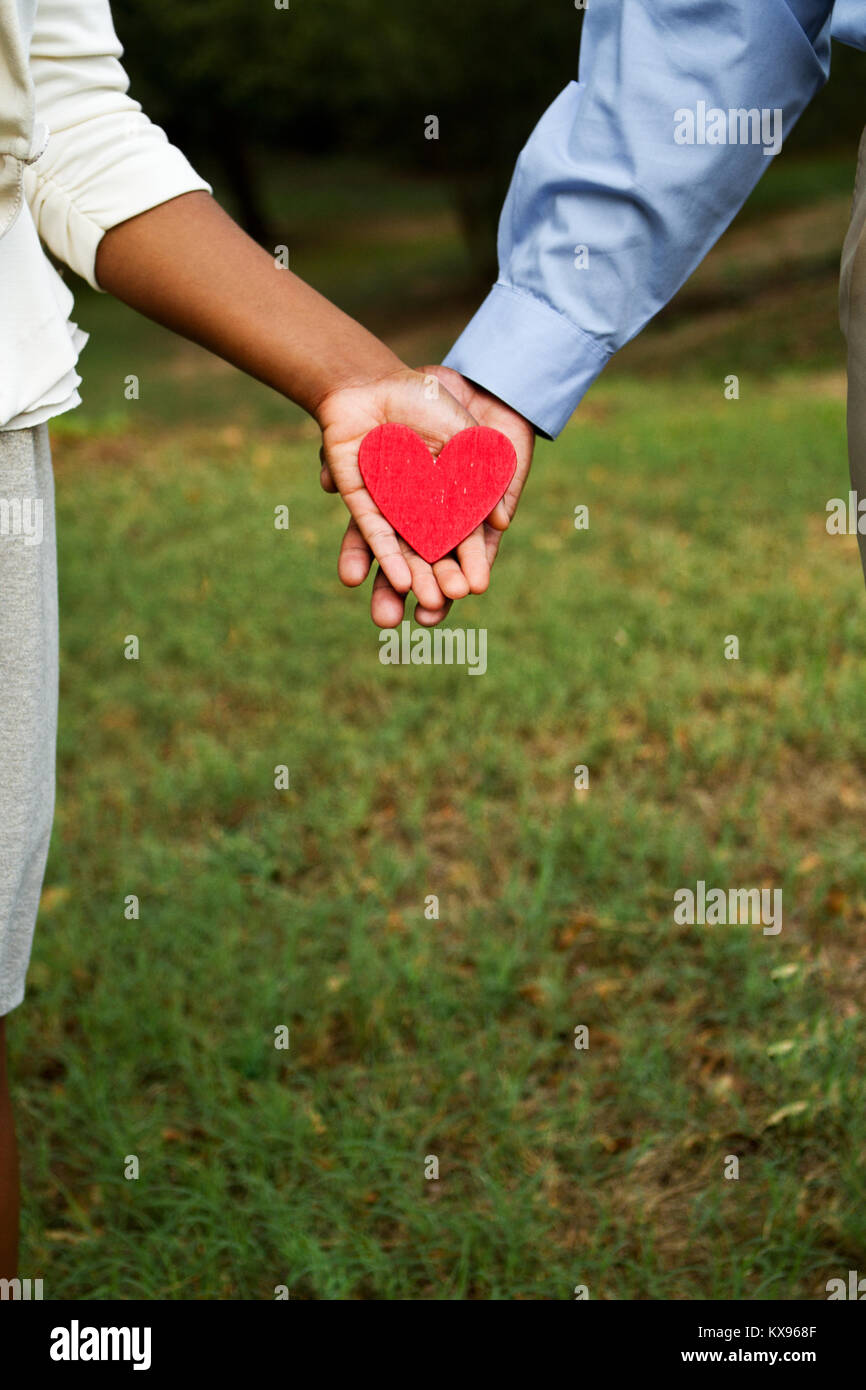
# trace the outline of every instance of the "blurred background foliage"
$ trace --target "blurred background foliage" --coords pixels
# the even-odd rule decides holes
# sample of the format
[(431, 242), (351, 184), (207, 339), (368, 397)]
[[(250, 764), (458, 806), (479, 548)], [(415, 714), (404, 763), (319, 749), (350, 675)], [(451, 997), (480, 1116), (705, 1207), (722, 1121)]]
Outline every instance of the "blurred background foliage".
[[(285, 229), (274, 224), (266, 185), (275, 175), (275, 160), (287, 155), (373, 158), (391, 170), (428, 175), (446, 185), (480, 281), (495, 276), (495, 225), (517, 154), (542, 112), (577, 72), (582, 13), (566, 2), (527, 5), (521, 0), (473, 0), (470, 12), (463, 5), (408, 5), (396, 0), (297, 0), (276, 25), (271, 3), (248, 4), (248, 0), (157, 0), (146, 6), (120, 0), (113, 6), (134, 93), (177, 143), (230, 194), (236, 212), (251, 235), (264, 242), (278, 238)], [(793, 150), (836, 148), (858, 135), (864, 119), (860, 54), (836, 44), (832, 81), (806, 114), (789, 144)], [(423, 122), (432, 113), (440, 119), (440, 140), (425, 139)]]

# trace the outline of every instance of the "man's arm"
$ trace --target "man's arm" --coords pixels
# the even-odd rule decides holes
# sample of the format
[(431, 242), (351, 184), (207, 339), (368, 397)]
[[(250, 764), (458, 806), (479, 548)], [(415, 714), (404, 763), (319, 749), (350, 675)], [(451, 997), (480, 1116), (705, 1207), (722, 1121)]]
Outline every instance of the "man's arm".
[[(541, 433), (555, 438), (611, 355), (635, 334), (672, 296), (718, 238), (770, 161), (760, 146), (681, 145), (675, 142), (676, 113), (703, 104), (732, 110), (781, 109), (786, 133), (827, 75), (829, 47), (828, 20), (833, 0), (591, 0), (584, 20), (579, 83), (572, 83), (545, 114), (520, 156), (499, 225), (499, 280), (446, 359), (443, 380), (473, 414), (511, 435), (521, 463), (509, 496), (496, 510), (487, 529), (487, 554), (492, 564), (502, 528), (512, 517), (529, 469), (533, 446), (527, 420)], [(400, 599), (380, 584), (373, 600), (381, 612), (402, 613)]]
[[(499, 280), (444, 362), (507, 403), (549, 437), (556, 436), (613, 353), (630, 340), (673, 295), (725, 229), (771, 161), (769, 155), (827, 78), (832, 0), (591, 0), (584, 20), (579, 75), (545, 113), (519, 158), (499, 227)], [(723, 111), (726, 133), (745, 134), (749, 142), (709, 143), (721, 134), (717, 117), (710, 132), (707, 112)]]

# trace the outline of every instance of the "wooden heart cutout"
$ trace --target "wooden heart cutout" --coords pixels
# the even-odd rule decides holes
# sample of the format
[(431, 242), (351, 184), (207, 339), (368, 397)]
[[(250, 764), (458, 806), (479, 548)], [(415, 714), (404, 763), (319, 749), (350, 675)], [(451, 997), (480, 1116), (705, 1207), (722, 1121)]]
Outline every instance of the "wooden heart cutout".
[(515, 472), (517, 460), (512, 442), (498, 430), (480, 426), (466, 429), (453, 436), (435, 459), (417, 432), (401, 424), (384, 424), (371, 431), (362, 441), (359, 453), (359, 468), (369, 492), (380, 511), (404, 540), (429, 564), (449, 553), (488, 516), (503, 496)]

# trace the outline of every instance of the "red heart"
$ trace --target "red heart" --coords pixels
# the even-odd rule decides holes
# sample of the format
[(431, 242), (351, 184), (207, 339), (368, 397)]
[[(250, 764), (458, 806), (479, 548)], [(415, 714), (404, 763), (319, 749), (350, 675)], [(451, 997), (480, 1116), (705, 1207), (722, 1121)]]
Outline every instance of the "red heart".
[(368, 491), (384, 517), (424, 560), (432, 563), (450, 552), (480, 524), (503, 496), (517, 466), (516, 452), (510, 440), (499, 431), (485, 427), (472, 427), (455, 434), (435, 459), (417, 432), (401, 424), (384, 424), (371, 431), (361, 442), (358, 464)]

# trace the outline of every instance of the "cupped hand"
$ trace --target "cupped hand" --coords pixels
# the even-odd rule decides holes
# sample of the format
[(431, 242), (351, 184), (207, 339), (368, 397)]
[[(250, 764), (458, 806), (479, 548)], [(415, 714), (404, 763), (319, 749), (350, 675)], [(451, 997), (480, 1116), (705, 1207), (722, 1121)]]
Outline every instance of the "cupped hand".
[(340, 493), (351, 515), (339, 555), (338, 570), (341, 581), (352, 588), (364, 582), (374, 557), (379, 564), (370, 608), (378, 626), (395, 626), (401, 621), (406, 593), (414, 590), (421, 613), (444, 614), (452, 600), (485, 590), (489, 582), (488, 547), (480, 527), (448, 556), (431, 565), (420, 558), (382, 516), (366, 488), (357, 462), (361, 441), (374, 428), (386, 422), (410, 425), (436, 456), (454, 434), (479, 423), (444, 385), (438, 369), (423, 373), (404, 368), (371, 382), (344, 387), (329, 394), (318, 406), (315, 415), (322, 431), (322, 487)]
[[(484, 523), (456, 550), (458, 563), (448, 557), (431, 568), (395, 536), (403, 554), (413, 557), (412, 586), (417, 598), (414, 620), (421, 625), (434, 626), (445, 617), (454, 599), (486, 589), (503, 531), (509, 526), (531, 467), (535, 437), (534, 429), (527, 420), (496, 397), (453, 370), (442, 366), (430, 366), (413, 375), (421, 377), (429, 398), (431, 378), (439, 382), (438, 402), (455, 402), (466, 414), (460, 429), (476, 424), (498, 429), (512, 441), (517, 457), (517, 468), (505, 494)], [(407, 584), (395, 584), (388, 569), (357, 523), (353, 512), (341, 546), (338, 568), (343, 584), (358, 585), (366, 578), (374, 557), (380, 561), (371, 596), (371, 616), (379, 627), (396, 627), (403, 618)], [(323, 450), (321, 484), (326, 491), (341, 491)], [(409, 417), (403, 420), (431, 443), (416, 421)], [(435, 453), (448, 441), (436, 439), (431, 442)], [(430, 578), (438, 585), (440, 596), (436, 601)]]

